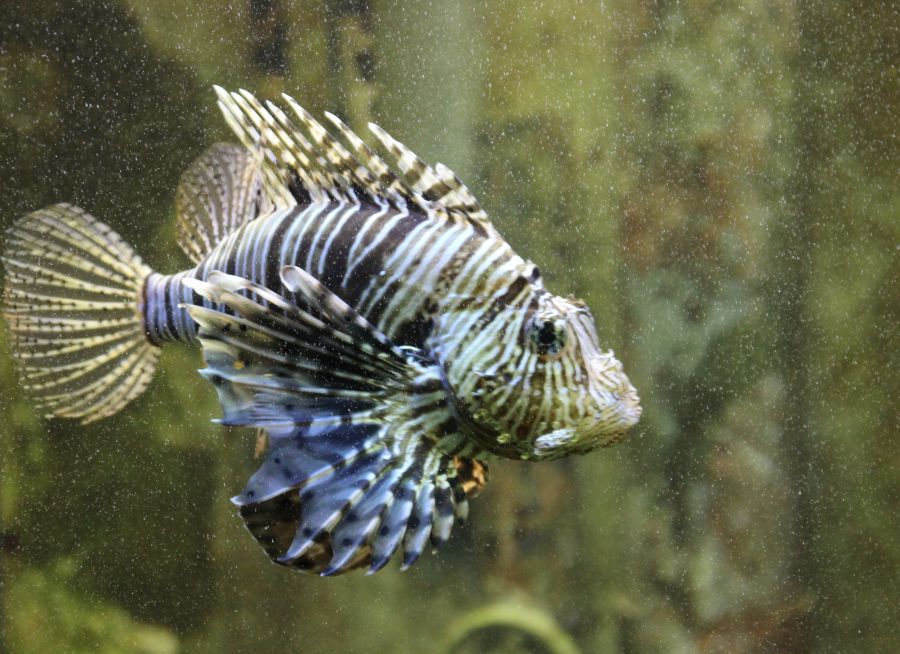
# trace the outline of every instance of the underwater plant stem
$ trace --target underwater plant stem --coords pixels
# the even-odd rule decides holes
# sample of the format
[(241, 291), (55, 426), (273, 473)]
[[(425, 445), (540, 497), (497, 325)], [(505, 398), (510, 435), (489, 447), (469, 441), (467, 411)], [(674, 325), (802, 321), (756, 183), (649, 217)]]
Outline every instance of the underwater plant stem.
[(448, 629), (444, 643), (438, 651), (442, 654), (454, 654), (469, 636), (479, 631), (499, 627), (522, 632), (534, 638), (544, 646), (553, 654), (580, 654), (581, 651), (572, 639), (548, 613), (539, 609), (507, 601), (480, 607), (469, 612), (453, 623)]

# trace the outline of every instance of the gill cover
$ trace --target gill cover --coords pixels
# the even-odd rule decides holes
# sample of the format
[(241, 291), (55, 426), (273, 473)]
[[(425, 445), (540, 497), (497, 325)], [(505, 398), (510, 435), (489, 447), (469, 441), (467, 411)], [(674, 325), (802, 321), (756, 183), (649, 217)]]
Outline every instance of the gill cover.
[[(451, 316), (440, 323), (442, 345), (450, 385), (462, 411), (472, 416), (488, 436), (477, 438), (481, 447), (500, 456), (526, 460), (544, 460), (582, 453), (620, 441), (637, 422), (641, 413), (638, 395), (614, 353), (600, 349), (592, 315), (582, 301), (550, 295), (542, 286), (534, 285), (531, 293), (518, 302), (483, 312), (470, 329), (462, 333), (448, 332), (448, 327), (465, 321)], [(474, 309), (464, 308), (460, 313), (473, 314)]]

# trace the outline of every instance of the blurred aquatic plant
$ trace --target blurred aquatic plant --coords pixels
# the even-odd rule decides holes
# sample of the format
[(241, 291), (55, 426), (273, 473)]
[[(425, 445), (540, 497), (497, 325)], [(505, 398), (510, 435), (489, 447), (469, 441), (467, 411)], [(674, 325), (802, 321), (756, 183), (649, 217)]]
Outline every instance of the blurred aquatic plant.
[(525, 651), (548, 654), (579, 654), (581, 650), (556, 622), (551, 614), (515, 600), (511, 599), (477, 608), (461, 616), (448, 626), (441, 646), (437, 652), (441, 654), (464, 654), (471, 652), (490, 654), (512, 653)]
[(61, 558), (43, 569), (29, 568), (17, 570), (6, 590), (3, 606), (7, 626), (6, 637), (8, 650), (25, 654), (42, 654), (48, 652), (67, 652), (73, 654), (112, 654), (123, 652), (138, 654), (174, 654), (179, 651), (179, 640), (173, 632), (163, 627), (140, 623), (129, 616), (128, 612), (112, 603), (92, 600), (78, 593), (72, 586), (78, 564), (74, 558)]

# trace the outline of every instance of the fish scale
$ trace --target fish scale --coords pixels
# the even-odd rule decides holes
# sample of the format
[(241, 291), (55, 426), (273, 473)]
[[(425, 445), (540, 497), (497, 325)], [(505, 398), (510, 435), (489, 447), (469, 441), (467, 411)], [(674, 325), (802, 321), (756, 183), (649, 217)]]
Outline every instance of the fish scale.
[(469, 515), (469, 502), (487, 483), (487, 459), (501, 457), (538, 462), (618, 442), (641, 415), (638, 397), (613, 352), (601, 350), (590, 314), (583, 302), (554, 296), (543, 285), (537, 267), (514, 252), (494, 228), (472, 191), (443, 163), (432, 166), (375, 124), (368, 127), (384, 158), (336, 116), (325, 114), (334, 134), (289, 96), (282, 96), (287, 110), (244, 91), (230, 93), (216, 86), (217, 103), (241, 144), (214, 144), (184, 173), (175, 197), (179, 242), (194, 267), (169, 275), (151, 271), (112, 229), (74, 206), (55, 205), (17, 220), (6, 237), (3, 310), (22, 382), (47, 414), (91, 421), (117, 412), (144, 390), (152, 376), (160, 348), (175, 340), (200, 346), (207, 366), (200, 371), (219, 395), (223, 424), (256, 429), (268, 447), (257, 470), (233, 501), (250, 532), (276, 564), (326, 576), (364, 567), (375, 573), (400, 551), (402, 570), (416, 562), (428, 544), (437, 549)]

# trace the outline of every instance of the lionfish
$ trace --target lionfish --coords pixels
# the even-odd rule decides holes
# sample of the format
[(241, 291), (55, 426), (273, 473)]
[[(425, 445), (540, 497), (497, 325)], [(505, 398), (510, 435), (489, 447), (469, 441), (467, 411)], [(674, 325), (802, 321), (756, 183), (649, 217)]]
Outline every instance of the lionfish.
[(286, 94), (293, 118), (277, 105), (216, 87), (219, 108), (242, 144), (214, 144), (183, 174), (176, 199), (179, 243), (195, 266), (169, 276), (152, 271), (111, 228), (75, 206), (60, 204), (24, 216), (8, 230), (3, 260), (6, 269), (3, 309), (20, 378), (47, 415), (92, 421), (114, 414), (143, 392), (153, 375), (161, 346), (172, 340), (201, 345), (206, 367), (199, 372), (216, 387), (225, 425), (256, 428), (267, 446), (263, 462), (234, 501), (249, 531), (277, 564), (326, 576), (362, 567), (377, 572), (400, 550), (404, 570), (416, 561), (428, 542), (436, 549), (468, 515), (468, 502), (487, 482), (486, 460), (496, 457), (533, 461), (554, 459), (619, 442), (640, 417), (639, 398), (612, 351), (601, 350), (590, 310), (581, 300), (553, 295), (543, 285), (538, 267), (517, 255), (500, 236), (471, 192), (446, 165), (429, 166), (378, 126), (368, 125), (392, 166), (337, 117), (326, 112), (332, 133)]

